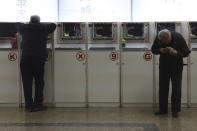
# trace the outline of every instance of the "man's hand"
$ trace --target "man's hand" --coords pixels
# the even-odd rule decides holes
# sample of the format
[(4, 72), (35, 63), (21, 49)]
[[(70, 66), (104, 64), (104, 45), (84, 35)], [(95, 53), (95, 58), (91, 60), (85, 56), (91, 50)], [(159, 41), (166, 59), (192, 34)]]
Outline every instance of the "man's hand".
[(174, 56), (176, 56), (178, 52), (177, 51), (177, 50), (171, 47), (167, 47), (169, 51), (170, 54)]
[(169, 53), (169, 49), (167, 48), (160, 48), (160, 52), (162, 53), (166, 53), (164, 54)]
[(174, 56), (176, 56), (178, 54), (177, 50), (173, 49), (174, 50), (170, 51), (170, 54)]

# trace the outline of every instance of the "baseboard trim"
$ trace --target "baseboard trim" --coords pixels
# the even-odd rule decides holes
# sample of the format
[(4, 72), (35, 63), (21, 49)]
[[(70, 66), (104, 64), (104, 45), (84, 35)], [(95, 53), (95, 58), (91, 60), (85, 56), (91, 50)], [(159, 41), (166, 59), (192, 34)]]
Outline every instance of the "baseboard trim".
[(96, 102), (91, 102), (87, 104), (89, 105), (87, 106), (92, 107), (118, 107), (121, 105), (118, 103), (114, 103), (112, 102), (113, 103), (108, 102), (110, 103), (106, 102), (108, 103)]
[(19, 107), (19, 103), (0, 103), (0, 107)]
[(68, 108), (73, 107), (86, 107), (86, 104), (84, 103), (73, 103), (61, 102), (57, 102), (59, 103), (55, 103), (55, 107), (70, 107)]

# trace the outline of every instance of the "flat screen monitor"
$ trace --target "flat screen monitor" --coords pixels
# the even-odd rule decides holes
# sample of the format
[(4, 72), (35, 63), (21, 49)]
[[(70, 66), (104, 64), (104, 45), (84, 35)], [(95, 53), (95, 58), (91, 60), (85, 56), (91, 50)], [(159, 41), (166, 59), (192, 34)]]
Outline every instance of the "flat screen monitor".
[(113, 34), (112, 23), (96, 23), (94, 24), (93, 25), (93, 40), (112, 40), (113, 38)]
[(0, 38), (3, 39), (12, 39), (15, 35), (17, 32), (15, 25), (15, 23), (0, 23)]
[(192, 40), (193, 39), (197, 39), (197, 22), (190, 22), (189, 25), (190, 23), (191, 35)]
[(157, 23), (157, 33), (160, 33), (158, 32), (164, 29), (167, 29), (171, 31), (175, 31), (175, 23), (169, 23), (171, 22), (167, 23)]
[(123, 30), (123, 35), (124, 39), (137, 39), (135, 40), (140, 39), (144, 39), (144, 24), (142, 23), (128, 23), (124, 25)]
[(62, 39), (69, 39), (74, 40), (75, 39), (79, 40), (82, 39), (82, 31), (81, 24), (79, 23), (63, 23), (62, 26)]

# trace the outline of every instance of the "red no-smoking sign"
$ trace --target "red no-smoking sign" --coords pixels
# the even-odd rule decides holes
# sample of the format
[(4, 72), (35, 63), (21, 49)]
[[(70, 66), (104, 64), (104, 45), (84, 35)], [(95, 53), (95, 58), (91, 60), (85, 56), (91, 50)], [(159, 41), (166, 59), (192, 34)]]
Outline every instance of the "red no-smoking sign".
[(112, 61), (114, 61), (118, 60), (118, 53), (116, 52), (111, 52), (109, 56)]
[(85, 53), (83, 52), (77, 52), (76, 57), (77, 60), (80, 61), (84, 61), (85, 59)]
[(147, 61), (151, 61), (152, 59), (152, 53), (150, 52), (145, 52), (143, 56), (144, 60)]
[(15, 61), (17, 58), (17, 54), (14, 52), (10, 52), (8, 55), (8, 59), (11, 61)]

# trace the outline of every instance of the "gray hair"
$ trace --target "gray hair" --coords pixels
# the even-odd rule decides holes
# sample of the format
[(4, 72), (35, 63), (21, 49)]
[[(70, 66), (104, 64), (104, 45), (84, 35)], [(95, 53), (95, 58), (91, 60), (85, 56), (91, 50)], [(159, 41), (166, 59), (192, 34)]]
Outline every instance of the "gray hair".
[(33, 23), (40, 23), (40, 17), (37, 15), (32, 15), (30, 18), (30, 22)]
[(165, 33), (166, 34), (168, 35), (171, 40), (171, 33), (168, 29), (164, 29), (162, 30), (158, 33), (158, 39), (160, 40), (161, 35)]

